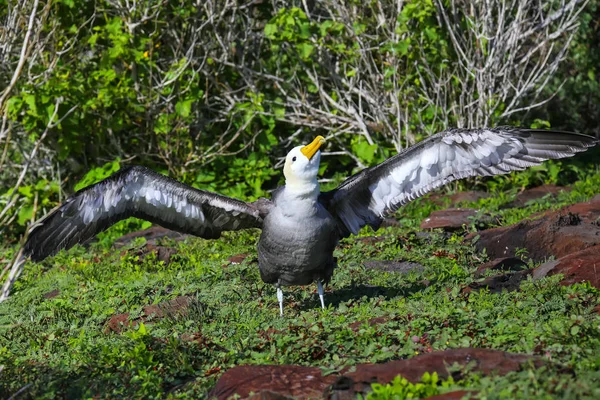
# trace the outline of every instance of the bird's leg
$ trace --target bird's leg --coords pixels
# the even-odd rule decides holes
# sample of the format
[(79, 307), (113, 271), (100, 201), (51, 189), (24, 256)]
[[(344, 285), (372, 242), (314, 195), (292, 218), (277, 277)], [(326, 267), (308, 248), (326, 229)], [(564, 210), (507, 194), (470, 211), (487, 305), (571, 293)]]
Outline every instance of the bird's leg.
[(279, 302), (280, 310), (280, 316), (283, 317), (283, 292), (278, 283), (276, 286), (277, 290), (277, 298)]
[(324, 298), (324, 292), (322, 284), (320, 280), (317, 281), (318, 294), (321, 302), (322, 308), (323, 309), (325, 309)]

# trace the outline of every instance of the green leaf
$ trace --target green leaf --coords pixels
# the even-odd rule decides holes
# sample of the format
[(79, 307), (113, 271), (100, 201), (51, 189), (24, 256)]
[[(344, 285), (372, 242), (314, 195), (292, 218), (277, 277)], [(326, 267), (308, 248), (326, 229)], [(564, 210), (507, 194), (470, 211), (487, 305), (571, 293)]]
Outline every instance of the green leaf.
[(29, 113), (34, 116), (38, 116), (36, 101), (36, 97), (32, 94), (26, 93), (22, 96), (24, 101), (29, 107)]
[(31, 218), (33, 214), (33, 205), (27, 205), (29, 206), (24, 206), (20, 208), (18, 214), (17, 223), (22, 226), (26, 225), (26, 224)]
[(302, 39), (306, 39), (310, 38), (311, 34), (311, 25), (308, 23), (303, 23), (299, 25), (300, 29), (299, 37)]
[(14, 118), (19, 112), (21, 109), (23, 103), (23, 99), (21, 97), (15, 96), (16, 97), (11, 97), (7, 102), (7, 110), (10, 116)]
[(314, 45), (313, 45), (309, 43), (301, 43), (296, 46), (301, 58), (305, 60), (309, 59), (314, 50)]
[(579, 325), (575, 325), (571, 327), (570, 332), (572, 336), (577, 336), (579, 334), (580, 330), (581, 329)]
[(192, 104), (195, 101), (192, 99), (187, 99), (178, 102), (175, 107), (176, 113), (182, 117), (185, 118), (189, 117), (189, 116), (191, 112), (191, 108)]
[(394, 50), (400, 55), (403, 56), (407, 55), (409, 47), (410, 39), (406, 39), (396, 43), (394, 46)]
[(141, 322), (138, 329), (138, 333), (141, 335), (147, 335), (148, 333), (148, 331), (144, 323), (142, 322)]
[(352, 145), (352, 150), (361, 160), (367, 164), (371, 164), (373, 162), (376, 150), (377, 150), (377, 144), (369, 145), (365, 139), (361, 137), (358, 141)]
[(278, 31), (278, 29), (277, 25), (269, 23), (270, 24), (266, 24), (264, 29), (264, 33), (267, 38), (272, 40), (275, 39), (275, 35)]
[(120, 169), (120, 159), (116, 159), (116, 160), (105, 164), (101, 167), (93, 168), (75, 185), (74, 189), (77, 191), (82, 189), (90, 185), (98, 182), (106, 178), (114, 173)]
[(28, 198), (32, 198), (33, 197), (32, 186), (28, 185), (27, 186), (23, 186), (19, 187), (18, 192), (22, 195)]

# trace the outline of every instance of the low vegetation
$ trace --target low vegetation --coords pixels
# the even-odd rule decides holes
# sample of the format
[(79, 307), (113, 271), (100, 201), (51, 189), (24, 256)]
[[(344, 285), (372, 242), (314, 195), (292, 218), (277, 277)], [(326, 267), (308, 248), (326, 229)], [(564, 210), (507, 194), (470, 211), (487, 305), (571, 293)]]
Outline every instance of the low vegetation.
[[(285, 290), (285, 318), (279, 318), (274, 288), (261, 282), (255, 258), (256, 232), (226, 233), (221, 240), (187, 239), (181, 242), (163, 238), (159, 244), (176, 250), (167, 263), (157, 260), (156, 252), (144, 253), (145, 239), (138, 239), (117, 250), (109, 245), (122, 231), (109, 229), (99, 241), (86, 247), (79, 246), (36, 265), (29, 262), (10, 299), (0, 305), (0, 397), (5, 398), (21, 390), (26, 398), (85, 397), (189, 398), (205, 396), (222, 373), (233, 366), (248, 364), (296, 364), (318, 366), (326, 373), (351, 365), (412, 357), (423, 352), (473, 346), (537, 355), (551, 362), (542, 370), (525, 369), (502, 377), (485, 377), (471, 372), (456, 382), (427, 374), (419, 385), (399, 378), (387, 385), (375, 385), (373, 399), (416, 397), (463, 388), (474, 389), (480, 398), (596, 398), (600, 393), (600, 318), (594, 310), (600, 299), (599, 291), (588, 284), (560, 285), (560, 276), (524, 281), (518, 291), (495, 293), (485, 290), (468, 292), (463, 289), (477, 280), (472, 273), (487, 257), (463, 242), (462, 231), (449, 236), (440, 232), (427, 235), (418, 233), (418, 221), (437, 206), (425, 198), (409, 205), (398, 216), (403, 226), (377, 231), (380, 241), (345, 239), (336, 252), (340, 265), (326, 293), (327, 310), (320, 310), (315, 287), (295, 287)], [(496, 215), (496, 223), (509, 224), (537, 212), (588, 199), (600, 190), (600, 176), (589, 169), (571, 191), (530, 203), (522, 209), (502, 208), (514, 198), (515, 191), (499, 193), (473, 204)], [(405, 275), (365, 267), (365, 260), (407, 260), (423, 265)], [(181, 296), (189, 296), (190, 303), (180, 311), (166, 311), (162, 317), (145, 315), (144, 306), (167, 302)], [(122, 325), (108, 324), (113, 315), (128, 313)], [(238, 265), (227, 258), (241, 253), (250, 255)], [(4, 247), (0, 257), (8, 260), (17, 247)], [(377, 317), (378, 324), (367, 323)]]

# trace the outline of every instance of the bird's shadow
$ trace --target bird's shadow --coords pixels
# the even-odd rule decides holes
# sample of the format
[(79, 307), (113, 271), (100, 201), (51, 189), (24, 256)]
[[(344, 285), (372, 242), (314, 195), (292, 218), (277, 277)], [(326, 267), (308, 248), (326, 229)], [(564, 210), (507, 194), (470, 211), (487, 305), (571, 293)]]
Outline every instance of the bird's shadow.
[[(405, 286), (397, 286), (387, 287), (383, 286), (358, 283), (353, 283), (347, 286), (337, 289), (334, 287), (332, 291), (325, 291), (325, 303), (326, 307), (330, 305), (337, 309), (341, 303), (344, 303), (353, 300), (357, 300), (364, 297), (371, 298), (381, 297), (386, 300), (390, 300), (397, 297), (406, 297), (412, 294), (425, 289), (428, 285), (422, 282), (416, 282)], [(298, 309), (304, 311), (316, 308), (320, 308), (320, 301), (317, 295), (309, 297), (299, 302)]]

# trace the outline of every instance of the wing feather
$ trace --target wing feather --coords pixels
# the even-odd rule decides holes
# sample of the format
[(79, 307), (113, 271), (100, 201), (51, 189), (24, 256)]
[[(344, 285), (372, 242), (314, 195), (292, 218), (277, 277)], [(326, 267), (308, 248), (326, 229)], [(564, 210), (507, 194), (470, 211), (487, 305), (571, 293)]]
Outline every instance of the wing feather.
[(488, 176), (506, 173), (537, 165), (548, 159), (555, 159), (569, 157), (597, 144), (597, 140), (587, 135), (565, 132), (500, 127), (480, 129), (451, 129), (432, 136), (374, 167), (364, 170), (349, 178), (336, 189), (322, 194), (320, 200), (337, 220), (342, 235), (356, 234), (361, 227), (369, 225), (377, 229), (385, 216), (394, 212), (401, 206), (437, 188), (455, 180), (475, 176)]
[(135, 166), (123, 169), (103, 181), (80, 190), (41, 220), (30, 233), (24, 249), (25, 255), (30, 255), (34, 261), (39, 261), (65, 248), (69, 248), (92, 237), (120, 220), (132, 217), (144, 219), (171, 229), (205, 238), (218, 238), (223, 231), (262, 227), (263, 218), (270, 206), (267, 200), (261, 199), (261, 207), (209, 192), (196, 189), (142, 167)]

